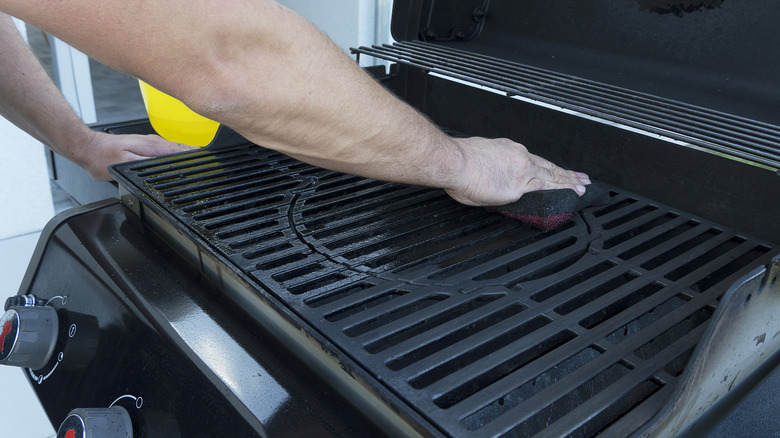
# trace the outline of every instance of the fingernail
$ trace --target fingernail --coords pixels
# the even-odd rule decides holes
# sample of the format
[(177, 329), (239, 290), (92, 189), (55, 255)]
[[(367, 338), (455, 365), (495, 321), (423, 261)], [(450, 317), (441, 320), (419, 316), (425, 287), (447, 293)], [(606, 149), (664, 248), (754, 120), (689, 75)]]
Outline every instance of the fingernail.
[(581, 183), (586, 185), (591, 184), (591, 180), (587, 177), (583, 178), (580, 178), (580, 181)]
[(582, 185), (578, 185), (577, 184), (576, 189), (579, 194), (584, 194), (586, 192), (586, 188)]

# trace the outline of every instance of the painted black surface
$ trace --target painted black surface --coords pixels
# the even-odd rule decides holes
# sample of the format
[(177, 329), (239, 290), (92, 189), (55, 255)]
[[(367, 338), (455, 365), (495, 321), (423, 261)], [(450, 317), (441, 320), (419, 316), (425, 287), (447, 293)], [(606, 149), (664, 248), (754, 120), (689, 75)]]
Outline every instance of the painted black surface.
[(738, 1), (643, 0), (639, 1), (556, 0), (541, 2), (529, 0), (490, 0), (480, 34), (473, 38), (456, 40), (423, 38), (425, 28), (437, 29), (437, 34), (448, 35), (456, 28), (464, 28), (475, 7), (473, 0), (408, 0), (394, 2), (393, 35), (397, 41), (426, 40), (438, 44), (556, 71), (780, 125), (780, 89), (777, 85), (780, 77), (780, 60), (772, 55), (780, 43), (780, 35), (776, 30), (776, 21), (780, 14), (780, 4), (771, 0), (752, 2), (748, 5)]
[[(242, 312), (219, 300), (217, 292), (197, 273), (183, 263), (140, 223), (137, 217), (113, 200), (67, 212), (47, 226), (20, 291), (48, 300), (57, 310), (61, 321), (60, 338), (54, 357), (46, 367), (28, 373), (37, 394), (55, 428), (76, 407), (107, 407), (115, 402), (130, 413), (136, 437), (157, 436), (260, 436), (263, 432), (275, 436), (377, 436), (377, 432), (327, 387), (312, 378), (310, 371), (300, 364), (290, 360), (286, 350), (258, 327), (243, 325)], [(184, 346), (173, 329), (188, 321), (221, 321), (220, 329), (225, 331), (244, 348), (252, 348), (252, 363), (242, 363), (229, 351), (221, 351), (230, 361), (230, 367), (263, 370), (255, 386), (244, 389), (267, 404), (262, 413), (248, 411), (231, 391)], [(214, 334), (204, 330), (200, 342), (210, 343)], [(213, 345), (215, 351), (229, 349), (230, 345)], [(45, 376), (38, 384), (35, 379)]]

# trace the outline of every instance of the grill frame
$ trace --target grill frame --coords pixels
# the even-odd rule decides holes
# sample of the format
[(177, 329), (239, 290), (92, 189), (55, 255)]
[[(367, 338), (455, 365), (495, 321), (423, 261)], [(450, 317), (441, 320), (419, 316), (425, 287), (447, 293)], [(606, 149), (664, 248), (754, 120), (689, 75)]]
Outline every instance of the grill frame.
[[(326, 248), (340, 239), (332, 238), (319, 241), (324, 235), (332, 231), (317, 227), (314, 219), (318, 213), (311, 213), (314, 208), (309, 204), (309, 210), (306, 208), (306, 202), (331, 190), (337, 193), (344, 183), (360, 196), (376, 197), (377, 192), (396, 198), (408, 197), (410, 194), (417, 194), (417, 198), (406, 202), (405, 207), (417, 202), (420, 205), (416, 208), (424, 210), (425, 202), (439, 207), (436, 211), (442, 214), (442, 220), (474, 222), (489, 216), (491, 223), (496, 223), (494, 233), (500, 233), (512, 224), (511, 220), (498, 216), (495, 214), (469, 208), (466, 214), (464, 208), (448, 201), (443, 194), (426, 189), (370, 181), (361, 178), (343, 175), (311, 167), (279, 154), (264, 152), (261, 148), (245, 145), (234, 149), (220, 149), (179, 155), (171, 158), (157, 159), (139, 165), (120, 165), (111, 170), (126, 192), (125, 198), (143, 200), (146, 208), (166, 218), (171, 224), (182, 224), (187, 231), (170, 230), (166, 234), (174, 235), (183, 233), (186, 239), (201, 242), (208, 248), (207, 252), (215, 252), (215, 257), (221, 261), (209, 270), (220, 272), (218, 278), (227, 275), (221, 270), (238, 268), (239, 274), (257, 290), (253, 293), (260, 296), (241, 299), (240, 295), (247, 293), (245, 290), (228, 292), (232, 299), (253, 301), (252, 305), (258, 305), (258, 299), (263, 303), (261, 305), (269, 306), (274, 312), (279, 312), (288, 319), (297, 321), (300, 326), (311, 326), (317, 335), (312, 335), (319, 348), (336, 358), (337, 364), (348, 364), (353, 370), (361, 369), (361, 378), (371, 393), (367, 396), (390, 401), (390, 405), (402, 407), (406, 411), (409, 407), (403, 407), (405, 402), (399, 402), (401, 398), (420, 411), (404, 413), (405, 420), (415, 424), (413, 426), (419, 431), (428, 420), (447, 433), (459, 435), (469, 432), (466, 430), (458, 429), (451, 423), (454, 416), (460, 426), (464, 418), (472, 417), (476, 411), (473, 407), (464, 408), (464, 404), (448, 402), (446, 397), (434, 398), (417, 395), (399, 385), (406, 385), (408, 389), (409, 377), (398, 377), (399, 373), (377, 371), (381, 367), (385, 367), (385, 361), (399, 360), (400, 346), (409, 339), (396, 342), (391, 336), (400, 336), (406, 326), (414, 329), (414, 324), (427, 324), (416, 319), (413, 312), (404, 315), (403, 305), (399, 311), (401, 316), (389, 322), (393, 332), (379, 338), (391, 339), (390, 345), (379, 348), (377, 342), (380, 339), (371, 338), (372, 325), (359, 313), (348, 314), (354, 307), (366, 303), (365, 299), (356, 299), (367, 290), (375, 292), (375, 299), (383, 299), (383, 295), (393, 298), (386, 302), (373, 303), (369, 310), (381, 313), (384, 308), (388, 314), (392, 300), (406, 300), (405, 303), (412, 303), (427, 296), (439, 297), (428, 302), (431, 308), (447, 307), (455, 310), (456, 318), (452, 321), (438, 321), (430, 338), (437, 339), (446, 336), (446, 334), (436, 334), (436, 328), (459, 321), (464, 322), (469, 318), (478, 320), (480, 318), (469, 316), (469, 312), (456, 309), (468, 309), (469, 305), (489, 310), (489, 313), (497, 313), (508, 307), (499, 305), (502, 300), (507, 301), (508, 294), (512, 293), (508, 288), (488, 290), (506, 283), (506, 278), (493, 284), (464, 287), (463, 278), (436, 278), (435, 280), (426, 282), (422, 280), (430, 279), (424, 269), (408, 270), (404, 274), (385, 269), (388, 263), (371, 266), (360, 258), (365, 256), (365, 248), (354, 242), (347, 244), (343, 253)], [(574, 247), (586, 249), (585, 256), (595, 249), (590, 245), (597, 241), (614, 243), (605, 250), (613, 255), (625, 251), (635, 237), (625, 237), (632, 225), (644, 220), (647, 223), (661, 221), (659, 227), (650, 227), (650, 231), (656, 230), (654, 236), (661, 235), (693, 219), (679, 219), (691, 217), (634, 195), (622, 195), (613, 197), (613, 203), (601, 209), (593, 209), (578, 218), (577, 221), (560, 231), (546, 233), (546, 237), (539, 239), (540, 233), (526, 231), (518, 233), (531, 240), (535, 237), (544, 242), (547, 239), (566, 241), (566, 233), (589, 228), (597, 229), (599, 224), (614, 224), (609, 227), (609, 234), (598, 236), (579, 244), (576, 242), (563, 249)], [(582, 348), (593, 348), (595, 362), (583, 362), (579, 371), (564, 374), (553, 378), (571, 381), (575, 372), (585, 376), (578, 379), (579, 384), (570, 385), (576, 387), (589, 384), (593, 375), (612, 369), (621, 371), (621, 368), (612, 368), (616, 363), (624, 368), (630, 368), (639, 373), (644, 372), (647, 377), (643, 382), (654, 379), (661, 388), (655, 396), (649, 396), (648, 408), (644, 408), (645, 414), (633, 414), (631, 420), (625, 419), (613, 425), (613, 431), (629, 432), (636, 426), (636, 417), (642, 417), (648, 422), (650, 412), (658, 411), (667, 400), (658, 394), (668, 395), (678, 376), (661, 373), (659, 378), (657, 370), (660, 367), (653, 360), (644, 362), (649, 371), (627, 360), (610, 358), (615, 354), (609, 353), (611, 347), (603, 345), (596, 334), (589, 334), (591, 329), (579, 329), (577, 336), (589, 336), (591, 340)], [(241, 219), (255, 225), (276, 221), (274, 232), (266, 235), (270, 240), (260, 241), (261, 235), (253, 235), (252, 238), (255, 239), (251, 244), (232, 245), (220, 240), (219, 235), (231, 237), (236, 230), (242, 229), (239, 221), (234, 217), (231, 220), (220, 219), (218, 222), (208, 210), (220, 202), (219, 196), (235, 197), (238, 193), (248, 193), (253, 191), (264, 200), (263, 196), (275, 198), (276, 205), (292, 205), (294, 207), (281, 212), (278, 206), (275, 214), (262, 214), (270, 209), (250, 206), (246, 210), (237, 209), (227, 215), (244, 215)], [(210, 175), (210, 178), (233, 178), (229, 183), (234, 184), (237, 180), (240, 187), (244, 187), (237, 192), (212, 188), (202, 193), (203, 200), (195, 201), (192, 197), (185, 198), (187, 202), (175, 203), (173, 208), (162, 200), (158, 192), (144, 181), (150, 175), (138, 171), (139, 169), (146, 169), (159, 164), (166, 174), (173, 175), (173, 179), (153, 178), (151, 184), (165, 184), (161, 187), (177, 196), (184, 196), (179, 189), (188, 175), (184, 171), (191, 163), (182, 168), (177, 165), (193, 159), (202, 161), (203, 169), (190, 173), (189, 178), (195, 178), (199, 188), (204, 180), (201, 175)], [(246, 271), (247, 266), (258, 265), (255, 258), (250, 258), (249, 265), (234, 256), (243, 257), (243, 254), (250, 252), (248, 246), (267, 245), (252, 257), (263, 257), (275, 251), (278, 253), (278, 260), (291, 260), (299, 264), (305, 260), (326, 265), (327, 274), (307, 272), (295, 276), (296, 283), (283, 282), (292, 270), (284, 268), (284, 264), (266, 264), (263, 271)], [(546, 310), (528, 316), (523, 315), (523, 310), (483, 330), (494, 329), (503, 322), (507, 331), (544, 316), (545, 312), (552, 312), (572, 299), (566, 293), (553, 294), (543, 301)], [(337, 329), (329, 329), (316, 321), (317, 318), (307, 313), (307, 298), (311, 304), (312, 293), (302, 293), (296, 288), (311, 281), (329, 280), (328, 275), (347, 271), (349, 275), (325, 285), (325, 292), (319, 292), (320, 300), (315, 302), (318, 314), (327, 326), (339, 325)], [(338, 289), (338, 287), (370, 282), (371, 286), (342, 299), (341, 309), (346, 309), (347, 316), (337, 318), (335, 321), (327, 321), (326, 315), (334, 315), (336, 301), (321, 296)], [(356, 205), (352, 197), (355, 193), (343, 196), (332, 196), (329, 198), (330, 208), (349, 211), (350, 203), (358, 221), (371, 219), (361, 216), (361, 210), (372, 208), (370, 201), (367, 206), (364, 199)], [(519, 426), (515, 421), (509, 421), (508, 418), (517, 418), (517, 415), (501, 415), (487, 425), (473, 431), (482, 434), (494, 435), (504, 433)], [(560, 328), (552, 330), (556, 326), (550, 322), (542, 325), (550, 327), (547, 332), (535, 335), (536, 342), (527, 342), (528, 339), (517, 339), (501, 347), (505, 352), (510, 346), (528, 343), (536, 345), (557, 334), (564, 333)], [(566, 421), (558, 423), (560, 429), (550, 429), (546, 433), (553, 434), (553, 430), (586, 430), (590, 426), (580, 424), (579, 414), (570, 415)], [(594, 400), (602, 399), (620, 403), (623, 388), (599, 392)], [(420, 216), (401, 218), (393, 217), (396, 222), (392, 225), (412, 229), (422, 226), (413, 222), (420, 222)], [(695, 218), (699, 225), (686, 231), (688, 235), (699, 234), (693, 231), (707, 231), (703, 229), (723, 228), (706, 220)], [(230, 155), (242, 150), (251, 157), (251, 164), (248, 163), (234, 165), (239, 169), (224, 170), (231, 167), (229, 163), (243, 163), (243, 161), (233, 161)], [(609, 280), (606, 273), (610, 272), (609, 268), (595, 274), (581, 282), (583, 290), (587, 285), (599, 282), (599, 279)], [(282, 196), (271, 194), (274, 190), (265, 190), (256, 186), (267, 181), (274, 187), (274, 184), (284, 185), (286, 190), (281, 190)], [(715, 245), (732, 240), (738, 234), (731, 230), (722, 230), (718, 233), (720, 240), (716, 239)], [(200, 230), (196, 220), (193, 219), (196, 215), (220, 223), (219, 227), (204, 227)], [(305, 256), (296, 256), (289, 247), (283, 247), (297, 239), (304, 248)], [(351, 227), (347, 222), (339, 223), (336, 221), (334, 226), (367, 231), (376, 226), (368, 222), (361, 225), (362, 227)], [(553, 396), (537, 395), (533, 402), (546, 407), (556, 398)], [(520, 291), (529, 302), (514, 302), (509, 304), (527, 307), (525, 310), (535, 305), (530, 298), (534, 293)], [(653, 294), (646, 298), (658, 300), (658, 304), (682, 293), (681, 291), (668, 292), (663, 300)], [(714, 297), (701, 295), (697, 300), (703, 302), (696, 305), (714, 309), (710, 304)], [(761, 243), (767, 249), (760, 259), (768, 264), (773, 248), (771, 244)], [(348, 344), (366, 345), (375, 350), (370, 352), (363, 350), (352, 350), (343, 346)], [(721, 283), (730, 283), (748, 270), (746, 267), (725, 279), (721, 279)], [(423, 388), (434, 388), (433, 393), (447, 395), (449, 392), (436, 386), (439, 379)], [(706, 324), (700, 322), (697, 329), (687, 336), (693, 337), (701, 335)], [(571, 352), (564, 354), (558, 351), (559, 358), (549, 363), (561, 363), (572, 355)], [(508, 251), (494, 259), (511, 259), (513, 252), (522, 251), (522, 248)], [(527, 372), (536, 377), (545, 371), (541, 364)], [(315, 251), (311, 241), (314, 237), (325, 246), (320, 252)], [(598, 300), (609, 300), (608, 294), (614, 294), (614, 290), (583, 304), (587, 306)], [(651, 205), (654, 207), (646, 215), (639, 215), (640, 207)], [(253, 168), (258, 158), (262, 158), (264, 171)], [(430, 369), (431, 365), (420, 366), (420, 361), (415, 363), (420, 368), (415, 373), (418, 377), (424, 369)], [(529, 411), (520, 416), (544, 415), (545, 411)], [(387, 203), (384, 198), (374, 201), (375, 208), (380, 208)], [(641, 284), (653, 284), (658, 278), (640, 279)], [(687, 339), (687, 351), (692, 351), (696, 343)], [(628, 213), (630, 215), (621, 223), (614, 223), (615, 220)], [(504, 376), (503, 381), (492, 382), (493, 386), (504, 385), (508, 379)], [(619, 208), (610, 211), (617, 204), (626, 204), (623, 208), (629, 208), (629, 212)], [(295, 178), (287, 178), (282, 174), (286, 171), (297, 175)], [(608, 367), (596, 367), (593, 363), (608, 362)], [(547, 280), (543, 278), (526, 282), (540, 284)], [(405, 372), (413, 366), (408, 364), (398, 369)], [(466, 395), (463, 399), (473, 399), (480, 394)], [(157, 225), (158, 228), (177, 227), (177, 225)], [(419, 289), (401, 294), (405, 285), (407, 289)], [(654, 257), (644, 256), (645, 263), (649, 263)], [(629, 279), (629, 283), (634, 282), (644, 274)], [(634, 269), (641, 269), (642, 264), (636, 261)], [(446, 409), (436, 406), (436, 401), (448, 407)], [(182, 215), (180, 210), (189, 208), (187, 215)], [(513, 387), (520, 388), (524, 384), (518, 381)], [(659, 263), (658, 266), (669, 266), (671, 262)], [(677, 216), (671, 219), (663, 220), (669, 214)], [(482, 296), (483, 301), (475, 303), (473, 300)], [(756, 241), (747, 237), (738, 237), (747, 241)], [(393, 261), (393, 254), (383, 256)], [(365, 280), (375, 274), (376, 280)], [(311, 223), (313, 226), (311, 231), (305, 225)], [(345, 257), (345, 254), (358, 254), (353, 257)], [(722, 286), (718, 294), (725, 292), (725, 287)], [(483, 409), (491, 403), (481, 403)], [(419, 292), (420, 286), (428, 292)], [(574, 310), (566, 311), (564, 318)], [(412, 338), (422, 336), (417, 332)], [(506, 275), (513, 275), (511, 268)], [(669, 361), (669, 357), (659, 361)], [(472, 363), (471, 368), (479, 368)], [(379, 377), (379, 381), (374, 381), (374, 377)], [(517, 414), (517, 406), (512, 412)], [(381, 359), (375, 358), (384, 353)], [(497, 399), (491, 400), (494, 406)], [(635, 200), (627, 203), (628, 198)], [(295, 206), (304, 206), (296, 210)], [(387, 229), (388, 223), (381, 230)], [(478, 274), (471, 273), (471, 278)], [(402, 282), (398, 279), (404, 275)], [(257, 217), (265, 218), (265, 222)], [(366, 254), (374, 254), (370, 250)], [(586, 414), (586, 418), (594, 417)], [(616, 188), (613, 193), (619, 193)], [(623, 346), (615, 349), (625, 349)], [(451, 374), (450, 381), (454, 379)], [(307, 218), (304, 217), (308, 210)], [(695, 262), (695, 257), (690, 257)], [(555, 353), (555, 349), (549, 351)]]

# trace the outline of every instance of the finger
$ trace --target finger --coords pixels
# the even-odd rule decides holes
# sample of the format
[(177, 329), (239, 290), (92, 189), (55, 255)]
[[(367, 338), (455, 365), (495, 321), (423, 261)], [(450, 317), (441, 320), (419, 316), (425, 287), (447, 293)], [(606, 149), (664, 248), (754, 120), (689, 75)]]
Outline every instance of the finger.
[(143, 136), (129, 136), (124, 138), (125, 145), (125, 149), (129, 152), (145, 157), (143, 158), (153, 157), (192, 150), (197, 148), (184, 144), (171, 142), (156, 135), (147, 135)]
[(584, 195), (587, 189), (584, 184), (574, 183), (558, 183), (549, 181), (547, 180), (536, 179), (529, 181), (529, 191), (548, 190), (569, 189), (574, 191), (580, 196)]
[(545, 159), (535, 155), (531, 155), (532, 162), (541, 168), (548, 170), (549, 179), (553, 181), (565, 184), (566, 183), (572, 183), (586, 185), (591, 184), (591, 180), (587, 174), (581, 172), (577, 172), (565, 169)]

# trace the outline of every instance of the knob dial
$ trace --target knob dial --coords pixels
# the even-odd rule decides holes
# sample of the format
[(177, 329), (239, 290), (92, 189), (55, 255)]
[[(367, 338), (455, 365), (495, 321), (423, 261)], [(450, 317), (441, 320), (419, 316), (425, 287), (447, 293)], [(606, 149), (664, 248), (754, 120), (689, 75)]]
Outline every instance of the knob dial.
[(43, 368), (50, 359), (55, 347), (58, 331), (58, 320), (55, 308), (47, 306), (41, 307), (10, 307), (0, 320), (0, 364), (10, 365), (34, 369)]
[(82, 408), (72, 410), (60, 426), (57, 433), (57, 438), (85, 438), (89, 437), (122, 438), (133, 438), (133, 432), (131, 420), (127, 411), (122, 406), (115, 406), (108, 408)]

